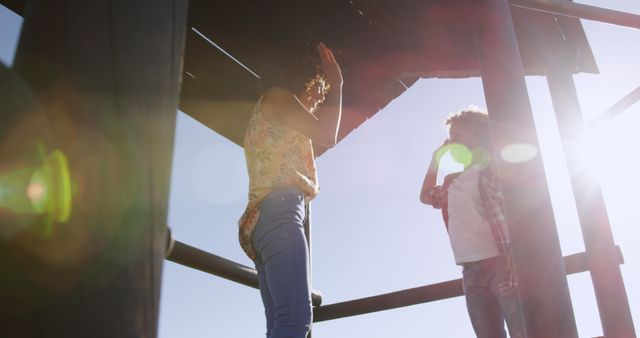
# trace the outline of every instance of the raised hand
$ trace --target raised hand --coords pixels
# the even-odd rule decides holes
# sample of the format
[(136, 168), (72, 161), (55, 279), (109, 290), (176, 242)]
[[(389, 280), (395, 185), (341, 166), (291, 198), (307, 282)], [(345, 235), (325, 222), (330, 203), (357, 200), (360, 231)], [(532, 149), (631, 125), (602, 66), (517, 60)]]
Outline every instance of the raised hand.
[(322, 64), (324, 74), (326, 78), (330, 85), (335, 85), (340, 86), (343, 84), (343, 80), (341, 70), (332, 52), (324, 43), (320, 42), (317, 47), (320, 57)]

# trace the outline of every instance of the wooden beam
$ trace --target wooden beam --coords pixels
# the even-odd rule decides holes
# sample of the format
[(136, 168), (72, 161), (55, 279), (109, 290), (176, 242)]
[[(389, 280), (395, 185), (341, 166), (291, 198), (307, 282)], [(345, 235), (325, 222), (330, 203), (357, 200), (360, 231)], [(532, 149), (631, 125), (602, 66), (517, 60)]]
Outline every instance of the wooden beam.
[[(167, 210), (176, 114), (180, 90), (188, 1), (184, 0), (30, 0), (25, 7), (23, 24), (13, 68), (31, 89), (43, 107), (51, 134), (49, 149), (60, 149), (67, 157), (75, 188), (72, 213), (68, 222), (52, 225), (51, 231), (43, 236), (25, 231), (10, 239), (0, 239), (1, 253), (15, 264), (1, 266), (3, 276), (11, 275), (20, 281), (0, 290), (0, 294), (20, 294), (25, 296), (0, 311), (3, 337), (156, 337), (162, 269), (165, 247)], [(37, 132), (24, 132), (24, 139), (39, 139)]]
[[(524, 73), (509, 4), (507, 0), (469, 0), (474, 22), (474, 31), (477, 38), (477, 51), (481, 67), (483, 86), (492, 129), (497, 164), (503, 190), (507, 220), (511, 237), (514, 267), (527, 337), (534, 338), (559, 337), (577, 337), (577, 330), (556, 227), (534, 122), (525, 81)], [(508, 147), (526, 147), (534, 150), (531, 157), (524, 159), (509, 159), (500, 155)]]
[(569, 1), (547, 0), (509, 0), (511, 6), (533, 10), (558, 15), (584, 19), (606, 23), (633, 28), (640, 28), (640, 15), (607, 9), (588, 5), (581, 4)]

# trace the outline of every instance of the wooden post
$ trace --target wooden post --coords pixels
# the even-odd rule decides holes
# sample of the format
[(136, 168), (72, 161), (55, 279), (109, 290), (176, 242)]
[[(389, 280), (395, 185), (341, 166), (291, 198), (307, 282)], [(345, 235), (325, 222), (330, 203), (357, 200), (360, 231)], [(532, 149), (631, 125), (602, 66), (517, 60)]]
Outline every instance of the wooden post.
[[(61, 0), (57, 1), (33, 0), (27, 3), (14, 69), (26, 82), (42, 105), (53, 137), (46, 147), (59, 149), (67, 155), (74, 189), (72, 214), (68, 222), (54, 225), (47, 235), (31, 233), (28, 229), (3, 242), (2, 260), (10, 263), (1, 267), (2, 275), (11, 274), (16, 281), (0, 292), (17, 294), (15, 306), (2, 308), (3, 335), (16, 337), (156, 337), (161, 276), (165, 245), (168, 194), (176, 113), (178, 104), (188, 0)], [(24, 133), (24, 139), (38, 138), (38, 134)]]
[[(504, 191), (507, 220), (511, 234), (514, 265), (522, 307), (527, 337), (532, 338), (561, 337), (578, 337), (560, 246), (554, 219), (529, 100), (508, 0), (479, 0), (469, 2), (473, 18), (484, 91), (491, 122), (502, 184)], [(517, 162), (508, 161), (501, 156), (503, 149), (514, 145), (521, 145), (538, 150), (534, 157)]]
[[(576, 64), (580, 64), (579, 56), (571, 42), (562, 38), (561, 25), (557, 24), (553, 17), (545, 17), (538, 13), (540, 20), (535, 21), (557, 26), (558, 32), (544, 37), (539, 34), (528, 34), (529, 39), (546, 66), (547, 79), (553, 104), (555, 111), (566, 159), (588, 259), (588, 263), (597, 301), (603, 332), (606, 337), (635, 337), (635, 331), (623, 280), (619, 266), (619, 253), (614, 241), (600, 186), (596, 178), (592, 176), (584, 154), (586, 126), (584, 122), (572, 74)], [(539, 29), (530, 23), (525, 29), (532, 31)]]
[(553, 58), (546, 50), (562, 51), (562, 42), (559, 37), (549, 38), (546, 42), (536, 41), (547, 66), (547, 78), (561, 136), (581, 227), (600, 316), (603, 332), (606, 337), (636, 337), (628, 300), (618, 261), (618, 254), (610, 227), (608, 216), (598, 179), (591, 175), (586, 158), (583, 158), (587, 129), (583, 119), (575, 85), (568, 65), (574, 62), (572, 53), (561, 53)]
[(585, 159), (581, 158), (583, 143), (583, 134), (586, 130), (581, 111), (574, 83), (571, 74), (561, 69), (556, 69), (547, 75), (551, 95), (557, 118), (572, 185), (573, 193), (575, 200), (589, 263), (591, 279), (593, 283), (603, 331), (605, 337), (636, 337), (628, 300), (621, 272), (617, 260), (618, 256), (600, 186), (596, 178), (591, 176), (585, 165)]

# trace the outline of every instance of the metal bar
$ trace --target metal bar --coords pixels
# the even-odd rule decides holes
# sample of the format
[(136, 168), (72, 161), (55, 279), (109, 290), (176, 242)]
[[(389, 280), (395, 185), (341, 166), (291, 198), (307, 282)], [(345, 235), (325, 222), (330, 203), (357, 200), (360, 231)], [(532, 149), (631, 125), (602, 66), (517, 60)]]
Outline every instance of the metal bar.
[(584, 151), (580, 148), (585, 147), (582, 136), (586, 128), (583, 120), (575, 86), (571, 75), (564, 67), (552, 67), (547, 77), (552, 100), (556, 114), (567, 164), (571, 178), (572, 187), (590, 267), (591, 280), (593, 284), (604, 336), (609, 337), (636, 337), (633, 321), (623, 279), (617, 260), (613, 237), (606, 208), (599, 183), (585, 167)]
[(640, 15), (639, 15), (592, 6), (566, 1), (544, 0), (509, 0), (511, 6), (543, 12), (558, 15), (584, 19), (633, 28), (640, 28)]
[[(168, 240), (168, 251), (166, 257), (167, 260), (204, 272), (247, 286), (258, 289), (258, 282), (257, 273), (255, 269), (249, 267), (221, 257), (216, 255), (174, 240), (169, 237)], [(320, 292), (312, 291), (312, 305), (319, 306), (323, 300)]]
[[(462, 283), (462, 279), (457, 279), (435, 284), (403, 290), (395, 292), (348, 301), (316, 307), (314, 311), (314, 322), (318, 322), (359, 315), (392, 309), (414, 305), (456, 297), (463, 296)], [(564, 257), (566, 274), (573, 274), (588, 271), (589, 269), (587, 253), (583, 252)], [(618, 262), (622, 265), (623, 259), (618, 246), (617, 248), (618, 256)]]
[[(530, 338), (562, 337), (569, 338), (578, 336), (567, 280), (543, 165), (539, 150), (527, 159), (510, 159), (500, 156), (495, 156), (504, 196), (506, 213), (511, 239), (515, 276), (518, 284), (526, 335)], [(476, 40), (477, 52), (481, 68), (484, 92), (489, 114), (496, 154), (500, 155), (503, 149), (520, 146), (540, 150), (527, 90), (510, 7), (507, 0), (473, 0), (469, 3)]]
[(258, 284), (257, 273), (254, 269), (188, 245), (172, 239), (173, 244), (173, 248), (166, 258), (167, 260), (195, 269), (224, 278), (237, 283), (254, 288), (258, 288)]
[(258, 79), (261, 79), (261, 77), (249, 68), (220, 46), (214, 42), (201, 32), (194, 27), (191, 27), (191, 30), (194, 32), (210, 44), (212, 45), (226, 56), (232, 60)]
[(359, 299), (322, 306), (314, 309), (314, 322), (318, 322), (375, 312), (418, 304), (456, 297), (463, 295), (461, 279), (458, 279), (425, 286)]
[(612, 106), (595, 120), (591, 122), (591, 125), (596, 125), (605, 121), (612, 119), (635, 104), (640, 101), (640, 87), (638, 87)]

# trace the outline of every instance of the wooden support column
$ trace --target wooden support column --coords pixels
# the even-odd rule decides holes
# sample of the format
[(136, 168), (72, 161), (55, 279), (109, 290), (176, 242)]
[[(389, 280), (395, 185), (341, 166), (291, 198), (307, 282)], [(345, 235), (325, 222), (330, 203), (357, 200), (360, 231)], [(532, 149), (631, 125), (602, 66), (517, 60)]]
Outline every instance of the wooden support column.
[[(562, 141), (583, 236), (592, 281), (594, 288), (604, 335), (608, 337), (636, 337), (627, 296), (619, 265), (619, 256), (618, 249), (615, 245), (599, 182), (589, 167), (588, 159), (583, 157), (587, 152), (585, 141), (586, 126), (584, 122), (572, 74), (576, 69), (576, 65), (581, 63), (573, 45), (563, 38), (562, 26), (558, 24), (554, 18), (538, 14), (539, 18), (535, 22), (545, 22), (550, 27), (557, 26), (557, 33), (543, 37), (539, 34), (527, 34), (526, 37), (538, 52), (538, 57), (546, 64), (547, 79)], [(537, 28), (532, 23), (525, 28), (529, 32), (534, 32)]]
[[(577, 337), (577, 331), (556, 228), (529, 100), (520, 56), (508, 1), (503, 0), (468, 1), (474, 20), (477, 49), (486, 101), (490, 117), (500, 174), (504, 191), (507, 220), (511, 235), (515, 273), (518, 284), (527, 337), (532, 338), (563, 337)], [(537, 152), (533, 157), (517, 162), (506, 161), (501, 152), (513, 146), (533, 147)]]
[(570, 176), (590, 269), (590, 273), (594, 288), (604, 336), (632, 338), (636, 336), (627, 296), (618, 261), (618, 256), (610, 226), (607, 212), (599, 183), (588, 167), (587, 160), (581, 156), (586, 155), (584, 139), (586, 129), (572, 76), (565, 67), (559, 67), (556, 61), (550, 68), (547, 78), (554, 107), (556, 114)]
[[(70, 220), (53, 226), (49, 234), (36, 234), (26, 228), (1, 242), (3, 260), (2, 275), (10, 274), (15, 281), (0, 293), (12, 294), (14, 302), (0, 310), (3, 337), (156, 337), (162, 267), (166, 241), (166, 221), (176, 113), (179, 97), (188, 0), (30, 0), (26, 5), (22, 31), (13, 69), (31, 89), (43, 108), (51, 135), (47, 148), (61, 150), (68, 158), (73, 190), (73, 207)], [(22, 136), (28, 140), (40, 136), (27, 130)]]

